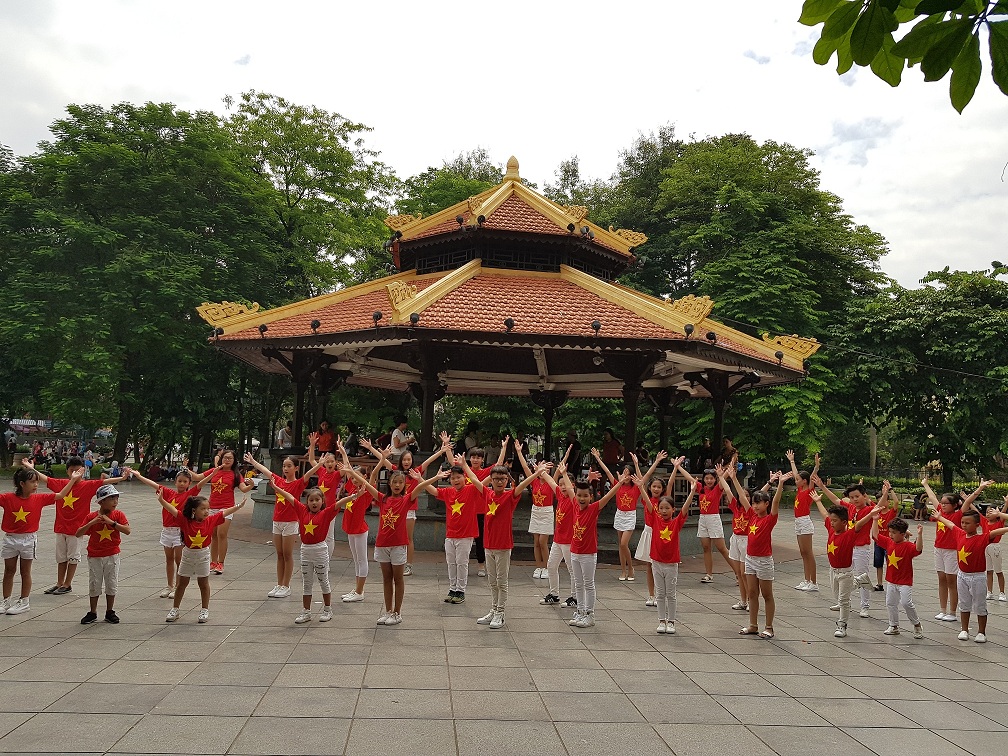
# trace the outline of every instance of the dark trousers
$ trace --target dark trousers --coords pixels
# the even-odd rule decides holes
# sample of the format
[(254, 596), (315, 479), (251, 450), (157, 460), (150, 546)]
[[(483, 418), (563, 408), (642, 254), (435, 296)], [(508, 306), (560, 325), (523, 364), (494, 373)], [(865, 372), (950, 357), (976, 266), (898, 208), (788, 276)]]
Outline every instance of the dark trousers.
[(484, 545), (484, 534), (485, 518), (483, 514), (478, 514), (477, 517), (479, 534), (475, 540), (473, 546), (472, 555), (477, 560), (478, 564), (485, 564), (486, 559)]

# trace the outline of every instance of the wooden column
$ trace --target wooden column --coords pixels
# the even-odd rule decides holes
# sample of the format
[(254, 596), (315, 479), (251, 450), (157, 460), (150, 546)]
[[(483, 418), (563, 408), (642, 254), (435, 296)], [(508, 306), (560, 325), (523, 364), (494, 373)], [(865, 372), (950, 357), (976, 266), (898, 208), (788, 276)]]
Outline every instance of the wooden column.
[(643, 392), (640, 383), (624, 383), (622, 391), (625, 416), (625, 426), (623, 444), (625, 451), (625, 457), (636, 449), (636, 441), (638, 410), (638, 404)]
[(685, 374), (686, 378), (703, 386), (710, 396), (714, 414), (712, 443), (717, 450), (724, 436), (725, 416), (729, 397), (741, 390), (756, 385), (760, 379), (757, 373), (737, 373), (733, 374), (719, 370), (705, 370), (707, 371)]
[(555, 411), (567, 401), (568, 391), (560, 391), (530, 390), (530, 399), (543, 410), (544, 428), (544, 458), (549, 460), (552, 449), (552, 429)]
[(646, 390), (645, 394), (654, 408), (659, 420), (660, 438), (660, 449), (668, 451), (669, 446), (668, 429), (669, 421), (673, 418), (675, 409), (681, 401), (689, 396), (687, 392), (666, 387), (657, 389)]
[(643, 391), (642, 386), (643, 382), (652, 376), (654, 366), (661, 355), (653, 353), (621, 354), (603, 353), (602, 357), (605, 371), (623, 382), (622, 396), (624, 401), (625, 421), (624, 437), (622, 442), (627, 455), (636, 448), (638, 404)]

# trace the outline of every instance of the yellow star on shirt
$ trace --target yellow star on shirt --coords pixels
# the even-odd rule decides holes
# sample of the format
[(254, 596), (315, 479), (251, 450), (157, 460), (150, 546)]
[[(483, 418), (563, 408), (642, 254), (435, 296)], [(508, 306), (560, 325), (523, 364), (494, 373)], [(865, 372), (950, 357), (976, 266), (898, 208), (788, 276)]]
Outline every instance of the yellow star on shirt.
[(202, 548), (203, 544), (207, 537), (202, 534), (200, 529), (195, 534), (190, 537), (190, 540), (194, 548)]
[(309, 522), (304, 525), (304, 530), (306, 534), (313, 535), (316, 527), (316, 525), (313, 521), (309, 520)]
[(100, 537), (99, 540), (111, 540), (111, 536), (114, 531), (106, 525), (106, 526), (97, 532)]
[(276, 504), (279, 505), (283, 505), (287, 502), (286, 501), (281, 495), (277, 494), (276, 497)]
[(587, 526), (575, 523), (573, 530), (573, 536), (575, 540), (581, 541), (587, 529)]
[(665, 526), (659, 533), (660, 538), (665, 541), (671, 541), (671, 531), (669, 527)]
[(836, 553), (837, 547), (835, 542), (830, 542), (827, 547), (827, 552), (832, 555), (832, 554)]
[(749, 530), (750, 535), (754, 535), (757, 533), (758, 529), (758, 525), (754, 523), (750, 525)]
[(899, 568), (899, 563), (903, 557), (897, 556), (895, 552), (892, 552), (887, 555), (888, 564), (895, 568)]
[(74, 496), (72, 491), (64, 497), (62, 505), (66, 507), (74, 508), (74, 503), (80, 498), (75, 496)]
[(621, 507), (625, 507), (630, 505), (634, 498), (632, 494), (621, 494), (618, 498), (618, 502)]
[(464, 506), (465, 502), (457, 500), (451, 505), (452, 514), (456, 515), (460, 514)]
[(19, 521), (27, 522), (27, 517), (29, 512), (24, 510), (22, 505), (20, 509), (13, 513), (15, 517), (15, 523)]
[(541, 492), (534, 492), (532, 495), (534, 506), (544, 506), (545, 504), (546, 494)]
[(562, 508), (558, 507), (555, 514), (556, 522), (558, 525), (561, 524), (564, 517), (566, 513)]
[(968, 559), (972, 553), (965, 550), (965, 546), (961, 546), (958, 552), (958, 561), (962, 562), (963, 564), (967, 564)]
[(856, 526), (856, 521), (853, 519), (849, 519), (848, 522), (848, 529), (852, 529)]
[(354, 499), (350, 499), (344, 506), (344, 508), (346, 512), (351, 512), (352, 514), (352, 508), (355, 501)]
[(495, 515), (499, 505), (496, 501), (492, 500), (487, 506), (489, 516), (490, 515)]
[(944, 523), (942, 521), (938, 521), (937, 523), (936, 530), (941, 532), (945, 532), (946, 528)]
[(223, 478), (219, 478), (211, 484), (211, 488), (212, 492), (218, 494), (224, 493), (227, 488), (227, 483)]
[(325, 494), (330, 490), (325, 484), (320, 482), (318, 487), (319, 491)]
[(390, 530), (394, 530), (399, 517), (392, 509), (388, 509), (381, 517), (382, 523), (382, 527)]

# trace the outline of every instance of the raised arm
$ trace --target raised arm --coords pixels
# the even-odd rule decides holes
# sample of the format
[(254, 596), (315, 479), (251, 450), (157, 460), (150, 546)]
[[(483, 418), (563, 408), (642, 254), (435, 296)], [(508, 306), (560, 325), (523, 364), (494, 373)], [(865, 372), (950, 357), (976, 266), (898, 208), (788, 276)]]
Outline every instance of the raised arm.
[[(235, 505), (221, 510), (221, 514), (225, 517), (229, 516), (233, 514), (239, 510), (244, 507), (248, 500), (247, 496), (242, 499), (242, 501)], [(292, 498), (288, 493), (288, 497)], [(286, 491), (283, 493), (287, 493)]]
[(76, 483), (82, 479), (83, 472), (79, 470), (72, 475), (71, 475), (67, 482), (61, 491), (55, 495), (56, 500), (63, 499), (69, 494)]
[(676, 478), (679, 473), (683, 472), (681, 467), (685, 460), (685, 456), (681, 456), (673, 460), (673, 469), (666, 486), (664, 494), (670, 497), (674, 497), (675, 483)]
[(301, 476), (302, 480), (307, 483), (310, 479), (317, 471), (322, 465), (324, 460), (324, 456), (323, 459), (318, 460)]
[(317, 460), (316, 461), (315, 450), (317, 445), (318, 437), (318, 432), (314, 432), (309, 435), (308, 457), (309, 465), (315, 465)]
[(454, 463), (462, 467), (467, 478), (476, 489), (482, 493), (485, 488), (484, 484), (482, 482), (470, 468), (465, 458), (465, 455), (455, 455), (454, 459)]
[(789, 449), (785, 452), (785, 456), (789, 462), (792, 474), (795, 480), (797, 480), (799, 472), (796, 464), (794, 451), (791, 449)]
[(363, 488), (367, 490), (376, 502), (380, 501), (380, 493), (373, 484), (350, 466), (346, 466), (344, 471), (347, 476), (352, 478)]
[(684, 468), (680, 466), (679, 471), (688, 482), (690, 485), (690, 487), (695, 487), (697, 483), (697, 479), (691, 475), (689, 471)]
[(599, 452), (597, 448), (593, 447), (590, 453), (595, 459), (600, 469), (606, 476), (610, 483), (610, 487), (614, 487), (616, 484), (616, 480), (602, 460)]
[(784, 483), (792, 478), (791, 472), (779, 475), (777, 483), (777, 489), (772, 500), (770, 513), (774, 515), (777, 515), (779, 511), (779, 506), (782, 495)]
[(926, 478), (921, 481), (921, 482), (928, 499), (930, 509), (934, 510), (936, 514), (940, 511), (940, 502)]
[(377, 486), (378, 477), (383, 466), (388, 465), (390, 469), (394, 469), (392, 465), (387, 461), (391, 453), (391, 445), (385, 449), (377, 452), (378, 456), (378, 461), (372, 469), (369, 478), (369, 482), (372, 487)]
[(915, 541), (916, 551), (919, 556), (923, 551), (923, 528), (920, 524), (917, 527), (917, 533)]
[(715, 472), (720, 486), (724, 492), (729, 498), (733, 498), (734, 494), (730, 487), (725, 475), (725, 469), (722, 465), (718, 464), (715, 467)]
[(448, 477), (450, 471), (440, 470), (437, 474), (430, 478), (426, 479), (421, 479), (421, 474), (411, 470), (410, 474), (418, 483), (410, 494), (410, 499), (417, 499), (421, 489), (432, 492), (436, 495), (436, 489), (433, 484)]
[(690, 490), (687, 496), (684, 501), (683, 505), (680, 510), (680, 516), (685, 516), (688, 512), (692, 502), (696, 494), (696, 490), (695, 486), (691, 486)]
[(829, 520), (829, 513), (825, 506), (822, 503), (822, 495), (818, 493), (813, 488), (811, 491), (811, 497), (817, 508), (827, 523)]
[(138, 479), (142, 483), (156, 489), (162, 488), (161, 484), (160, 484), (146, 477), (140, 473), (136, 471), (131, 469), (131, 478)]
[(993, 484), (994, 480), (982, 480), (976, 489), (964, 499), (963, 505), (963, 509), (969, 510), (980, 495), (987, 487)]
[(621, 474), (619, 478), (614, 481), (609, 490), (599, 501), (599, 508), (602, 509), (613, 499), (621, 486), (630, 480), (630, 475), (629, 470), (624, 470)]
[(840, 498), (838, 497), (826, 486), (818, 475), (813, 475), (811, 479), (813, 486), (819, 488), (826, 497), (835, 505), (841, 505), (842, 503)]
[(272, 471), (271, 471), (255, 459), (252, 454), (247, 452), (244, 456), (244, 461), (252, 466), (268, 479), (272, 479), (273, 475)]
[(178, 510), (175, 506), (164, 499), (161, 487), (158, 487), (157, 497), (162, 507), (173, 516), (178, 517)]
[(49, 478), (42, 472), (37, 469), (31, 459), (27, 456), (21, 460), (21, 464), (23, 467), (32, 471), (37, 475), (42, 484), (46, 484)]
[(538, 465), (536, 467), (532, 474), (524, 477), (522, 481), (515, 485), (513, 490), (515, 495), (518, 496), (537, 478), (542, 477), (548, 477), (548, 475), (544, 475), (548, 470), (548, 465), (551, 464), (544, 461)]
[[(661, 462), (665, 460), (668, 456), (668, 454), (664, 449), (656, 453), (654, 461), (644, 475), (645, 482), (649, 481), (657, 469)], [(636, 465), (636, 457), (634, 457), (635, 463)]]
[[(521, 449), (521, 445), (516, 443), (515, 446), (515, 452), (526, 478), (532, 477), (532, 472), (528, 465), (527, 461), (524, 456)], [(553, 487), (555, 491), (555, 483)]]

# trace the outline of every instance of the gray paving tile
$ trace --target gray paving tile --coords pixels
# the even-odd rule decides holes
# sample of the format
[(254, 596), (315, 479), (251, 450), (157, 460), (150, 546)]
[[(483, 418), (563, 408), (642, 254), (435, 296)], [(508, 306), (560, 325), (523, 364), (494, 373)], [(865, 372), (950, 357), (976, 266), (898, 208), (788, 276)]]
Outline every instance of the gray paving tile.
[(564, 753), (564, 747), (555, 727), (551, 722), (530, 721), (478, 720), (460, 720), (455, 723), (458, 750), (459, 756), (528, 756), (530, 744), (535, 744), (536, 753), (555, 754)]
[(253, 713), (254, 717), (275, 717), (290, 716), (299, 717), (322, 716), (335, 716), (349, 719), (353, 717), (359, 693), (358, 688), (343, 688), (309, 687), (302, 688), (273, 686), (267, 690)]
[(88, 713), (96, 710), (95, 701), (102, 701), (102, 710), (125, 714), (147, 714), (174, 689), (172, 685), (116, 683), (111, 684), (84, 682), (46, 708), (46, 712), (69, 712)]
[(0, 750), (11, 752), (35, 751), (64, 753), (81, 751), (88, 752), (104, 752), (135, 724), (141, 717), (134, 715), (90, 712), (86, 713), (39, 713), (0, 739)]
[(525, 666), (525, 660), (517, 648), (453, 648), (446, 655), (447, 662), (453, 666), (511, 667), (516, 666)]
[(258, 705), (268, 688), (261, 687), (212, 685), (193, 685), (184, 683), (175, 687), (170, 694), (161, 700), (151, 713), (161, 715), (199, 715), (210, 714), (223, 717), (250, 716)]
[(828, 679), (845, 684), (865, 696), (879, 700), (901, 699), (906, 700), (935, 701), (945, 700), (944, 696), (939, 693), (907, 680), (900, 680), (898, 685), (893, 685), (893, 678), (865, 677), (828, 677)]
[(540, 693), (487, 690), (479, 692), (454, 690), (451, 694), (453, 714), (456, 720), (552, 721)]
[(82, 682), (91, 678), (113, 663), (114, 659), (104, 658), (58, 658), (37, 656), (9, 669), (0, 675), (0, 681), (17, 680), (25, 681), (42, 680), (57, 682)]
[(557, 722), (556, 728), (568, 752), (588, 756), (611, 756), (615, 753), (625, 753), (628, 745), (632, 743), (632, 752), (637, 756), (666, 756), (674, 752), (651, 725), (627, 723), (616, 727), (608, 724), (592, 722)]
[(772, 684), (768, 684), (765, 678), (752, 672), (746, 671), (733, 672), (735, 673), (717, 672), (691, 672), (685, 673), (691, 680), (705, 692), (711, 695), (728, 695), (779, 696), (783, 693)]
[(511, 668), (505, 667), (459, 667), (449, 666), (449, 677), (452, 691), (483, 691), (491, 687), (496, 690), (503, 691), (536, 691), (537, 689), (528, 670), (524, 666)]
[(436, 720), (451, 720), (453, 716), (451, 695), (448, 690), (427, 690), (418, 695), (416, 690), (384, 688), (364, 688), (360, 692), (355, 711), (355, 718), (376, 719), (411, 719), (418, 718)]
[(215, 684), (229, 686), (270, 686), (287, 667), (281, 664), (244, 662), (216, 662), (206, 661), (196, 665), (184, 678), (185, 684), (202, 685)]
[[(837, 678), (824, 675), (807, 676), (787, 674), (764, 674), (760, 676), (767, 682), (787, 695), (798, 698), (837, 698), (850, 699), (874, 697), (865, 693), (861, 690), (843, 682)], [(879, 678), (858, 678), (859, 681), (879, 682)]]
[(617, 693), (621, 692), (619, 687), (606, 670), (602, 669), (569, 669), (548, 668), (544, 669), (531, 669), (530, 673), (537, 689), (541, 692), (606, 692)]
[(448, 689), (448, 665), (438, 666), (402, 666), (391, 664), (369, 664), (364, 675), (363, 688), (400, 688), (425, 690)]
[(409, 720), (397, 719), (355, 719), (351, 727), (345, 751), (348, 756), (388, 756), (388, 733), (396, 733), (396, 748), (402, 753), (419, 753), (457, 754), (454, 727), (442, 721)]
[(32, 713), (24, 713), (4, 712), (0, 714), (0, 738), (18, 727), (32, 717)]
[[(890, 728), (913, 728), (918, 725), (897, 712), (900, 703), (920, 706), (919, 702), (888, 702), (882, 703), (869, 699), (817, 698), (802, 698), (801, 703), (837, 727), (873, 727), (880, 726)], [(924, 706), (919, 708), (926, 710), (930, 707)]]
[(1004, 730), (1005, 726), (956, 702), (950, 701), (939, 706), (923, 707), (917, 702), (909, 701), (890, 701), (887, 705), (919, 725), (944, 733), (950, 731), (962, 730), (989, 731)]
[(699, 653), (667, 651), (665, 654), (675, 667), (684, 672), (738, 672), (744, 669), (733, 658), (726, 655), (717, 655), (709, 653)]
[(167, 753), (192, 754), (225, 754), (247, 720), (243, 717), (235, 717), (204, 715), (198, 716), (172, 716), (156, 714), (147, 714), (113, 745), (116, 751), (124, 753), (148, 753), (153, 745)]
[[(663, 670), (671, 670), (675, 667), (662, 653), (655, 651), (596, 650), (591, 653), (600, 665), (606, 669)], [(667, 636), (669, 643), (674, 642), (674, 638)]]
[(599, 722), (622, 723), (641, 722), (645, 719), (633, 704), (629, 697), (621, 693), (565, 692), (554, 692), (542, 697), (551, 717), (556, 722)]
[(982, 682), (967, 680), (945, 680), (933, 678), (908, 678), (906, 679), (953, 701), (960, 701), (993, 702), (1000, 701), (1008, 703), (1008, 694), (1001, 691)]
[(828, 726), (828, 722), (803, 705), (800, 700), (782, 696), (778, 697), (736, 696), (714, 696), (716, 700), (744, 724), (773, 725)]
[(890, 756), (913, 756), (923, 753), (933, 756), (963, 756), (968, 753), (944, 738), (929, 730), (921, 729), (895, 729), (880, 727), (876, 728), (844, 728), (845, 732), (875, 753)]
[(1008, 733), (1002, 732), (960, 731), (948, 734), (948, 739), (953, 740), (955, 745), (976, 756), (985, 756), (1004, 753), (1008, 746)]
[(365, 665), (310, 664), (295, 664), (289, 663), (284, 665), (274, 665), (280, 670), (271, 684), (275, 687), (319, 687), (360, 688), (363, 681)]
[(748, 654), (732, 656), (738, 662), (754, 672), (772, 674), (795, 674), (811, 676), (820, 676), (825, 675), (822, 671), (805, 660), (790, 655), (784, 656), (776, 655)]
[(219, 643), (215, 641), (193, 641), (182, 643), (175, 641), (161, 640), (156, 637), (152, 639), (138, 642), (137, 646), (121, 657), (128, 660), (143, 661), (161, 661), (200, 662), (204, 660), (218, 647)]
[(624, 693), (663, 693), (667, 695), (676, 695), (699, 694), (705, 691), (684, 673), (675, 669), (666, 671), (610, 669), (606, 671)]
[(775, 752), (743, 725), (723, 725), (716, 727), (709, 727), (703, 724), (660, 724), (654, 726), (659, 735), (668, 743), (673, 745), (677, 756), (709, 756), (713, 754), (720, 756), (777, 756)]
[(641, 693), (628, 695), (631, 701), (643, 715), (647, 721), (654, 725), (667, 723), (684, 724), (706, 723), (712, 725), (738, 724), (739, 720), (713, 698), (707, 694), (693, 695), (669, 695), (662, 691), (652, 693)]
[(75, 683), (38, 681), (29, 682), (23, 681), (5, 681), (2, 686), (3, 694), (3, 709), (8, 712), (40, 712), (79, 686)]
[(270, 717), (257, 716), (246, 720), (243, 728), (232, 744), (228, 754), (254, 754), (259, 755), (290, 754), (300, 756), (309, 756), (342, 753), (350, 728), (350, 718), (333, 718), (320, 716), (304, 719), (296, 716)]
[(274, 664), (282, 664), (287, 661), (296, 647), (295, 643), (255, 643), (235, 642), (229, 639), (217, 645), (209, 655), (205, 657), (205, 661), (215, 663), (248, 662), (252, 660), (260, 660), (265, 663)]
[(810, 742), (810, 731), (805, 727), (769, 726), (749, 726), (750, 731), (780, 756), (807, 756), (812, 749), (819, 754), (834, 754), (846, 756), (874, 756), (874, 752), (840, 729), (832, 728), (817, 728), (813, 734), (814, 740)]
[(92, 659), (105, 659), (116, 660), (126, 655), (143, 642), (138, 640), (116, 640), (104, 639), (99, 641), (91, 637), (78, 635), (62, 641), (56, 645), (40, 653), (38, 658), (75, 658), (86, 657)]
[(196, 662), (176, 662), (168, 664), (157, 661), (136, 661), (120, 659), (105, 667), (89, 681), (99, 683), (129, 683), (160, 684), (177, 683), (198, 666)]

